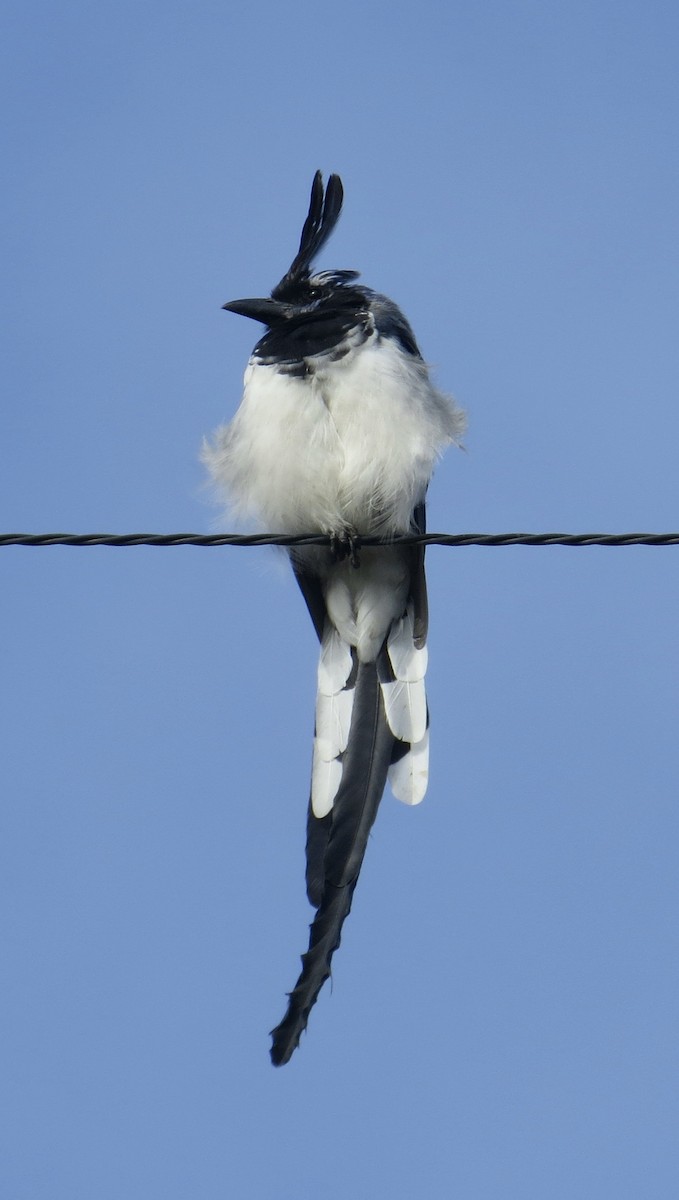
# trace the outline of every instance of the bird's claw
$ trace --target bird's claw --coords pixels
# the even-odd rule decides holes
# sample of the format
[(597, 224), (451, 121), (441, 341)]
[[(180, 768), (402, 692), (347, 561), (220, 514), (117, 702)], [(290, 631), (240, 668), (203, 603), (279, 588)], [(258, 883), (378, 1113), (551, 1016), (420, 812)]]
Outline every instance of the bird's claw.
[(350, 560), (352, 567), (356, 569), (360, 567), (360, 539), (354, 530), (342, 530), (341, 532), (332, 534), (330, 538), (330, 551), (334, 560), (340, 562), (347, 558)]

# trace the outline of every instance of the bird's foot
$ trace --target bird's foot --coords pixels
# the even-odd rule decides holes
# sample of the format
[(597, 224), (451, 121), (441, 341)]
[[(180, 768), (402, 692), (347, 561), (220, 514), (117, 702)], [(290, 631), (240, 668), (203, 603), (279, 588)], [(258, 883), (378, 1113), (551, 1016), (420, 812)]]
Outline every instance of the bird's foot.
[(335, 561), (340, 562), (348, 558), (353, 568), (360, 568), (360, 539), (356, 531), (350, 527), (330, 535), (330, 552)]

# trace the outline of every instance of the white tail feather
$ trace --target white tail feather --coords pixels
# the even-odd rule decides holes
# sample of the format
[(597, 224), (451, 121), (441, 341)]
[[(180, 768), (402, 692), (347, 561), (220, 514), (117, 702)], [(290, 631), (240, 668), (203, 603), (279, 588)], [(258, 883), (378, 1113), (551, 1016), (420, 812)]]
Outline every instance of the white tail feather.
[(381, 686), (387, 720), (392, 732), (399, 740), (414, 743), (421, 741), (424, 736), (427, 725), (427, 707), (424, 680), (411, 683), (396, 680), (391, 682), (383, 682)]
[[(428, 776), (428, 751), (427, 708), (424, 678), (427, 665), (427, 650), (414, 645), (414, 615), (410, 605), (405, 615), (393, 624), (387, 640), (387, 651), (394, 679), (380, 682), (388, 725), (396, 739), (410, 744), (407, 754), (389, 768), (389, 779), (395, 797), (408, 805), (418, 804), (425, 795)], [(328, 620), (323, 636), (318, 669), (318, 685), (311, 793), (312, 808), (316, 817), (323, 817), (331, 810), (342, 779), (341, 755), (347, 747), (353, 706), (353, 688), (346, 687), (353, 665), (351, 647)]]
[(387, 640), (387, 651), (392, 670), (395, 677), (394, 681), (381, 683), (388, 723), (395, 737), (414, 744), (420, 742), (425, 734), (427, 719), (426, 698), (424, 680), (427, 664), (427, 647), (417, 649), (414, 643), (414, 618), (412, 606), (409, 604), (406, 614), (393, 624)]
[(316, 704), (314, 745), (311, 790), (312, 809), (316, 817), (323, 817), (330, 811), (341, 782), (342, 770), (340, 756), (347, 746), (353, 705), (353, 689), (345, 688), (353, 663), (350, 647), (328, 621), (324, 633), (318, 667), (318, 688)]
[(398, 621), (394, 622), (387, 641), (387, 649), (393, 672), (397, 680), (412, 682), (424, 679), (426, 672), (428, 660), (427, 646), (417, 649), (414, 643), (414, 622), (412, 609), (409, 605), (406, 615)]
[(353, 689), (343, 689), (336, 694), (329, 696), (319, 691), (317, 695), (315, 726), (316, 738), (328, 744), (328, 758), (337, 756), (347, 748), (353, 703)]
[(407, 754), (401, 759), (390, 767), (388, 775), (391, 788), (394, 795), (399, 801), (409, 805), (419, 804), (425, 796), (428, 780), (429, 744), (429, 734), (427, 729), (422, 740), (411, 746)]
[(391, 730), (399, 740), (410, 743), (407, 753), (389, 768), (389, 780), (395, 797), (406, 804), (413, 805), (420, 803), (425, 796), (428, 779), (429, 737), (427, 726), (427, 702), (424, 682), (428, 658), (426, 647), (417, 648), (414, 639), (414, 608), (409, 604), (406, 614), (392, 625), (387, 642), (387, 652), (395, 680), (381, 683), (387, 719)]
[(327, 621), (325, 627), (318, 667), (318, 688), (324, 695), (331, 695), (340, 691), (345, 685), (352, 669), (352, 661), (351, 648), (334, 627)]
[(331, 809), (341, 781), (342, 767), (340, 760), (334, 756), (328, 757), (328, 745), (315, 737), (313, 756), (311, 788), (311, 802), (314, 815), (319, 818), (326, 816)]

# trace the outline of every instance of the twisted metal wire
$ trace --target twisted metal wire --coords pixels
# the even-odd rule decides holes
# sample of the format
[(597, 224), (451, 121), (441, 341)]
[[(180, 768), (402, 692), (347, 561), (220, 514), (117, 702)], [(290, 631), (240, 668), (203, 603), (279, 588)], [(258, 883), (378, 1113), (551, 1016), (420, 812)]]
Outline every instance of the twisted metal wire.
[[(95, 546), (119, 547), (146, 546), (168, 547), (187, 545), (201, 547), (239, 546), (243, 547), (264, 546), (290, 547), (295, 546), (330, 545), (330, 538), (319, 533), (299, 536), (263, 534), (130, 533), (122, 534), (90, 533), (6, 533), (0, 535), (0, 547), (15, 546), (37, 547), (50, 546), (88, 547)], [(414, 534), (387, 538), (368, 536), (356, 538), (357, 546), (432, 545), (451, 547), (478, 546), (601, 546), (614, 547), (635, 545), (656, 546), (679, 545), (679, 532), (653, 533), (531, 533), (511, 533)]]

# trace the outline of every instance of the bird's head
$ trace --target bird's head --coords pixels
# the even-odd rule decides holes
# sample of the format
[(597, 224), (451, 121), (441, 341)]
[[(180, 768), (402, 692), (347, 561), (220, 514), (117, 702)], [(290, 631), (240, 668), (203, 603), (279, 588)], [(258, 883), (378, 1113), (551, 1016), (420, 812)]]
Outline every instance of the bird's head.
[(270, 297), (238, 299), (222, 305), (225, 310), (254, 319), (272, 329), (280, 328), (290, 321), (319, 314), (337, 299), (338, 291), (358, 278), (359, 272), (351, 270), (327, 271), (311, 275), (311, 265), (337, 224), (343, 201), (343, 189), (340, 177), (332, 173), (325, 189), (321, 172), (317, 171), (313, 180), (308, 214), (303, 227), (298, 253), (285, 275), (272, 291)]

